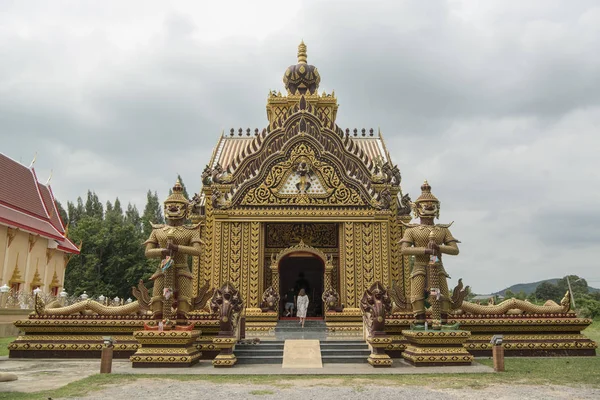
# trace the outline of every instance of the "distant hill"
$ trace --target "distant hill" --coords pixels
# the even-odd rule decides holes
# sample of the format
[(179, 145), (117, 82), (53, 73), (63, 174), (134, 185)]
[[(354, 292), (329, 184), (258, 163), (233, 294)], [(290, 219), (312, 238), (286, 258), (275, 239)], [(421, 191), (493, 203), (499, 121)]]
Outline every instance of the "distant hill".
[[(497, 292), (493, 293), (495, 295), (504, 295), (507, 290), (511, 290), (512, 292), (516, 294), (522, 291), (528, 295), (534, 292), (538, 285), (544, 282), (548, 282), (554, 284), (558, 282), (560, 278), (554, 278), (531, 283), (524, 283), (516, 284)], [(590, 293), (596, 292), (600, 292), (600, 289), (594, 288), (588, 286)]]

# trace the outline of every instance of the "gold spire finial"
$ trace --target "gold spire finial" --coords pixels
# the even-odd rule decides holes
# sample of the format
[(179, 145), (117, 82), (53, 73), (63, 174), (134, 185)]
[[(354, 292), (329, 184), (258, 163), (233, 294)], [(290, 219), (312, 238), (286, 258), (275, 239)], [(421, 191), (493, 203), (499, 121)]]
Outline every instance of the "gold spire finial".
[(46, 186), (48, 186), (50, 184), (53, 173), (53, 169), (52, 171), (51, 169), (50, 174), (46, 182)]
[(35, 152), (33, 159), (30, 164), (29, 167), (30, 168), (32, 168), (34, 165), (36, 161), (37, 157), (37, 152)]
[(302, 40), (300, 45), (298, 47), (298, 63), (301, 64), (306, 64), (307, 62), (307, 47)]

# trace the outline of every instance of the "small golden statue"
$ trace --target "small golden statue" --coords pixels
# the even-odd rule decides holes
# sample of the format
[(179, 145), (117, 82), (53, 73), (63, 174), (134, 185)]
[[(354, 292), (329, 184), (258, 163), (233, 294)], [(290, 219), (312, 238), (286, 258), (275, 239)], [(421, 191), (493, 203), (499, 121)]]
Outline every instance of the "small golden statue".
[(201, 244), (199, 224), (193, 225), (184, 225), (189, 211), (190, 204), (183, 194), (183, 188), (178, 178), (173, 188), (172, 193), (164, 202), (164, 213), (167, 224), (153, 224), (153, 230), (149, 239), (145, 242), (146, 246), (145, 255), (149, 258), (162, 258), (161, 263), (151, 278), (154, 282), (151, 307), (155, 319), (172, 318), (182, 319), (187, 317), (187, 313), (193, 310), (193, 294), (192, 275), (188, 266), (188, 256), (200, 256)]
[(446, 324), (451, 305), (447, 281), (448, 276), (442, 264), (442, 254), (459, 255), (458, 245), (459, 241), (453, 237), (449, 230), (450, 224), (434, 224), (434, 219), (439, 217), (440, 202), (431, 192), (431, 187), (426, 180), (421, 187), (422, 192), (418, 199), (413, 203), (414, 216), (420, 219), (420, 224), (407, 224), (407, 229), (401, 241), (401, 251), (403, 255), (414, 256), (414, 264), (411, 276), (411, 303), (417, 326), (426, 323), (425, 302), (431, 295), (436, 301), (437, 305), (442, 307), (438, 310), (433, 310), (440, 313), (441, 324)]

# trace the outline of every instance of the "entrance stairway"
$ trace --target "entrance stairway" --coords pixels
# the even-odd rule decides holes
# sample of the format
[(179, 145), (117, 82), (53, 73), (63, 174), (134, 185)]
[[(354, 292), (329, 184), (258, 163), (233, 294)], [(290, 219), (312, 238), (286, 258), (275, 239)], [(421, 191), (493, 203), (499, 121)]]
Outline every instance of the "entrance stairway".
[(367, 360), (371, 352), (366, 342), (362, 341), (321, 341), (320, 344), (322, 361), (324, 364), (329, 363), (367, 363)]
[(327, 337), (327, 328), (325, 322), (322, 320), (308, 320), (306, 321), (303, 329), (296, 318), (293, 320), (279, 320), (275, 328), (275, 336), (277, 340), (294, 339), (312, 339), (325, 340)]
[(282, 364), (283, 360), (284, 345), (284, 341), (264, 341), (259, 344), (237, 344), (234, 351), (238, 364)]
[(239, 364), (282, 364), (285, 339), (316, 339), (320, 341), (321, 356), (323, 364), (330, 363), (366, 363), (370, 352), (368, 346), (364, 341), (356, 340), (327, 340), (327, 329), (324, 321), (309, 320), (305, 322), (305, 327), (301, 328), (297, 321), (291, 320), (279, 321), (275, 329), (276, 340), (270, 341), (262, 341), (258, 344), (244, 344), (236, 345), (234, 352)]

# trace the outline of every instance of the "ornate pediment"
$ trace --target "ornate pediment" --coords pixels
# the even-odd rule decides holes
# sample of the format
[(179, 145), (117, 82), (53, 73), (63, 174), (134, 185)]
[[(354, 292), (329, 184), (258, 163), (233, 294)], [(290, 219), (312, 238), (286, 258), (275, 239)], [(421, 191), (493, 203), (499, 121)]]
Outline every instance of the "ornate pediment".
[(357, 190), (344, 183), (333, 165), (317, 158), (315, 150), (306, 142), (300, 142), (293, 147), (289, 158), (274, 165), (270, 169), (262, 183), (256, 187), (249, 189), (241, 201), (241, 205), (292, 205), (347, 206), (362, 206), (366, 205)]

